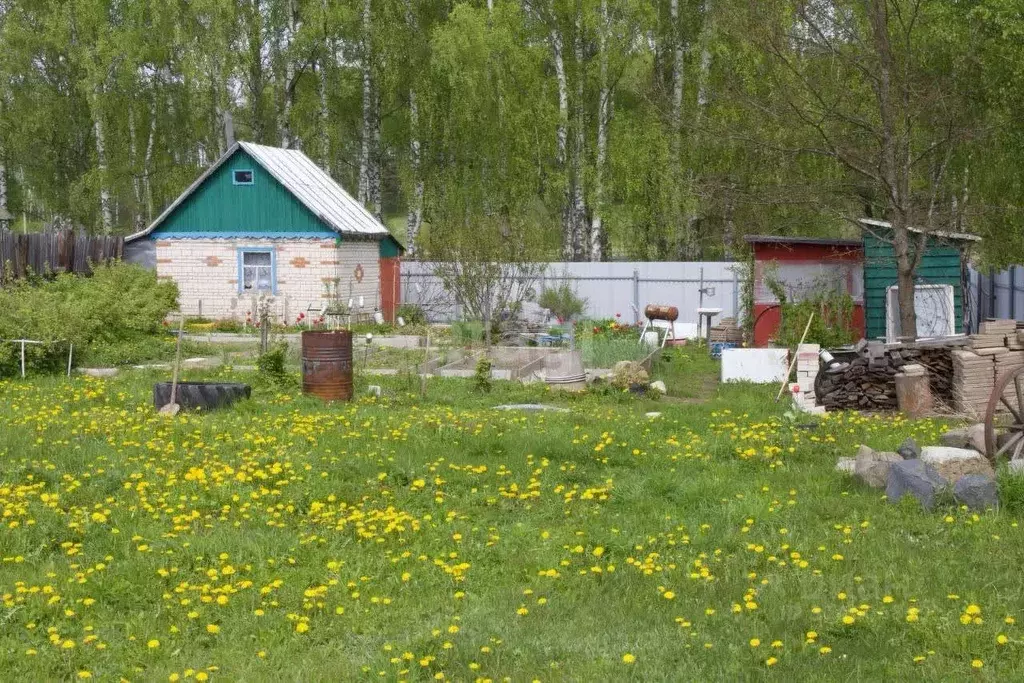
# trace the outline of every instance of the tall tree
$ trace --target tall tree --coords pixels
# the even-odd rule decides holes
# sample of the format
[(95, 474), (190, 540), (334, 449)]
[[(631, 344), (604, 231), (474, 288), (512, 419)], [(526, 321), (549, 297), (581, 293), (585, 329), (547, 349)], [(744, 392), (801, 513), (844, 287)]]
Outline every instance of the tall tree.
[[(867, 191), (869, 200), (890, 223), (897, 275), (900, 323), (904, 336), (916, 336), (915, 275), (930, 232), (951, 223), (949, 198), (951, 163), (975, 125), (965, 100), (964, 73), (947, 59), (949, 31), (957, 29), (941, 3), (926, 3), (921, 0), (858, 0), (847, 2), (821, 0), (791, 4), (759, 3), (754, 20), (775, 27), (761, 32), (763, 52), (770, 57), (774, 87), (769, 107), (780, 123), (791, 121), (805, 136), (792, 151), (798, 154), (821, 156), (838, 165), (860, 188), (858, 199)], [(851, 220), (859, 219), (861, 207), (854, 204)]]

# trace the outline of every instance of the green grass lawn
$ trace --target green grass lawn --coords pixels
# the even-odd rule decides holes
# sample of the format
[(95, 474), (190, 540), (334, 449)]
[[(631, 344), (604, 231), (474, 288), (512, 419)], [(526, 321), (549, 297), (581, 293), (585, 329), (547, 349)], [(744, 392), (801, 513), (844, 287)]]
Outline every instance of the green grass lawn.
[[(907, 436), (932, 444), (944, 427), (935, 422), (846, 415), (790, 422), (772, 400), (776, 388), (710, 387), (706, 402), (638, 399), (612, 392), (576, 397), (496, 381), (490, 394), (472, 394), (469, 381), (431, 379), (422, 398), (418, 378), (359, 378), (356, 386), (384, 383), (387, 398), (329, 406), (289, 391), (257, 389), (252, 400), (220, 412), (161, 418), (150, 407), (151, 383), (165, 376), (138, 372), (111, 379), (0, 381), (0, 675), (6, 680), (100, 679), (105, 680), (579, 680), (1019, 680), (1024, 678), (1024, 590), (1020, 500), (1006, 479), (1003, 510), (978, 515), (951, 507), (927, 514), (907, 503), (895, 506), (833, 471), (835, 460), (865, 442), (890, 450)], [(706, 383), (714, 364), (681, 353), (657, 368), (678, 398)], [(499, 412), (492, 406), (514, 400), (559, 403), (568, 413)]]

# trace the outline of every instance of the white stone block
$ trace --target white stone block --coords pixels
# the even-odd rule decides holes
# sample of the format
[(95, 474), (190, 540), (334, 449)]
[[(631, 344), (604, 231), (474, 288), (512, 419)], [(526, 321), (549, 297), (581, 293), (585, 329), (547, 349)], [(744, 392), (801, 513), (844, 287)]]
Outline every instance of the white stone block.
[(784, 349), (762, 348), (737, 348), (723, 350), (721, 361), (721, 378), (722, 382), (739, 381), (748, 381), (754, 383), (775, 383), (782, 382), (786, 377), (788, 369), (788, 351)]

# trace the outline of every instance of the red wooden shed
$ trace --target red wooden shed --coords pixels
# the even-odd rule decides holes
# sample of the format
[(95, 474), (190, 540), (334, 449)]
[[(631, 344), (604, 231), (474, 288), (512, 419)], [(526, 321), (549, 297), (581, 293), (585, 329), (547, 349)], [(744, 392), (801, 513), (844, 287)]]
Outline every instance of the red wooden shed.
[(762, 236), (748, 236), (746, 240), (753, 250), (754, 262), (754, 304), (752, 313), (755, 324), (753, 334), (755, 346), (766, 346), (774, 336), (780, 324), (779, 301), (765, 282), (765, 273), (773, 273), (786, 289), (789, 300), (799, 300), (805, 293), (825, 287), (835, 287), (851, 296), (854, 302), (853, 327), (861, 337), (864, 333), (863, 243), (859, 240), (796, 237)]

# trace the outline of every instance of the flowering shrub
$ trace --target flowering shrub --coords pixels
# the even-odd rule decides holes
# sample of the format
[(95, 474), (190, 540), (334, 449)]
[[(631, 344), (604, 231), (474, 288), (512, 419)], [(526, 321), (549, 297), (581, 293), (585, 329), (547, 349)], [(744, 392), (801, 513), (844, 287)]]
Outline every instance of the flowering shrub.
[(587, 320), (579, 321), (576, 325), (576, 331), (577, 335), (586, 334), (588, 333), (600, 337), (637, 337), (642, 325), (636, 325), (623, 321), (621, 314), (617, 314), (614, 318), (599, 320)]

